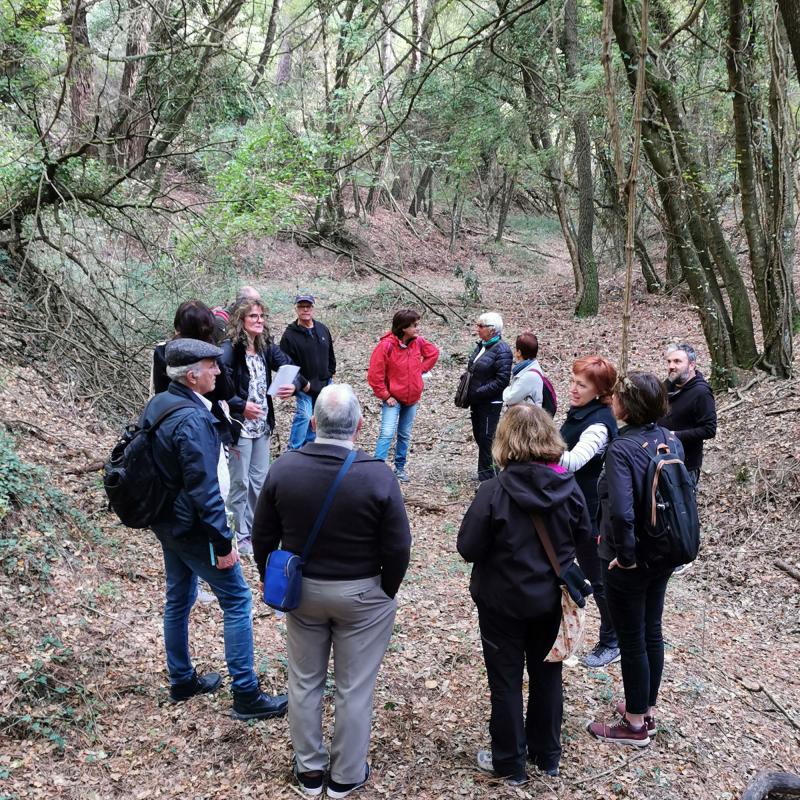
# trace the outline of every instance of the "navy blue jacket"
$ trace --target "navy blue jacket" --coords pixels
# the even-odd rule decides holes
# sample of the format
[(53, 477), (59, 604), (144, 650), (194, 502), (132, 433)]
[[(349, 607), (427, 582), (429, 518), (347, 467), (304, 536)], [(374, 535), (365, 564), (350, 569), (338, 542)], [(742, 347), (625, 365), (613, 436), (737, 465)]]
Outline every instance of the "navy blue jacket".
[(194, 392), (182, 384), (173, 381), (167, 391), (154, 396), (143, 412), (142, 422), (152, 422), (170, 405), (180, 400), (191, 400), (197, 407), (180, 409), (168, 416), (157, 428), (154, 439), (153, 454), (157, 465), (169, 482), (181, 487), (171, 510), (151, 526), (160, 540), (185, 539), (189, 544), (206, 545), (211, 542), (218, 557), (231, 552), (231, 533), (228, 527), (225, 507), (220, 493), (217, 470), (220, 448), (219, 428), (224, 424), (214, 418)]
[(469, 361), (471, 367), (474, 363), (469, 389), (468, 401), (470, 405), (475, 405), (502, 401), (503, 390), (510, 384), (513, 357), (510, 347), (501, 339), (488, 347), (485, 352), (476, 363), (475, 359), (481, 348), (480, 343), (473, 352)]
[[(245, 345), (241, 342), (234, 343), (229, 339), (222, 343), (223, 354), (221, 359), (232, 394), (227, 398), (232, 418), (244, 423), (244, 410), (249, 394), (250, 373), (247, 364)], [(292, 359), (270, 340), (261, 356), (265, 363), (268, 387), (272, 380), (272, 371), (277, 371), (280, 366), (293, 364)], [(275, 419), (272, 397), (268, 395), (267, 425), (270, 431), (274, 429)], [(301, 391), (308, 382), (299, 372), (294, 381), (296, 391)], [(241, 431), (241, 425), (233, 424), (233, 443), (237, 444)]]
[(637, 532), (643, 530), (648, 509), (646, 478), (651, 457), (656, 453), (657, 445), (666, 442), (672, 452), (683, 458), (684, 452), (681, 442), (668, 430), (652, 423), (645, 426), (627, 426), (621, 429), (618, 436), (611, 442), (606, 451), (604, 467), (598, 483), (598, 492), (600, 503), (599, 521), (600, 535), (599, 553), (601, 558), (610, 561), (616, 557), (622, 566), (629, 567), (636, 563), (636, 548)]

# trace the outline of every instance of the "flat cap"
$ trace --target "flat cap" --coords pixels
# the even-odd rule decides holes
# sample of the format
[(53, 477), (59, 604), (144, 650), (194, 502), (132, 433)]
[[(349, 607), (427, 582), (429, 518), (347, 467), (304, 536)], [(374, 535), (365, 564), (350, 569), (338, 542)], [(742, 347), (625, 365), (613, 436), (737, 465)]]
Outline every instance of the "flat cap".
[(314, 305), (316, 300), (312, 294), (304, 293), (306, 294), (298, 294), (295, 298), (295, 305), (304, 302)]
[(176, 338), (167, 343), (165, 350), (165, 357), (167, 366), (173, 367), (186, 366), (207, 358), (219, 358), (222, 354), (222, 350), (215, 345), (201, 340), (186, 338)]

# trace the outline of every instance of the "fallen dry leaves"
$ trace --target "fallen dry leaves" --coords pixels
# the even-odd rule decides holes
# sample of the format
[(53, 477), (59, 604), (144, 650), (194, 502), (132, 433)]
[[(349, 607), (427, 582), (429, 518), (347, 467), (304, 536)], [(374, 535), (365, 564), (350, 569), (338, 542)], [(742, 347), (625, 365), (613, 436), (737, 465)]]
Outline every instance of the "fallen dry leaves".
[[(415, 541), (411, 565), (401, 593), (396, 629), (376, 687), (372, 753), (373, 779), (360, 798), (686, 798), (731, 800), (760, 768), (800, 771), (800, 586), (772, 563), (777, 556), (800, 564), (797, 509), (799, 481), (797, 412), (767, 413), (800, 405), (800, 382), (762, 379), (744, 392), (718, 398), (721, 431), (708, 446), (701, 495), (705, 548), (692, 573), (670, 584), (665, 615), (667, 659), (659, 713), (660, 731), (651, 747), (640, 752), (597, 743), (583, 729), (589, 719), (609, 715), (611, 702), (622, 694), (619, 667), (595, 671), (566, 666), (562, 778), (534, 777), (528, 787), (510, 788), (475, 771), (475, 751), (488, 745), (488, 696), (475, 614), (467, 589), (469, 572), (453, 547), (461, 516), (472, 496), (476, 457), (467, 413), (453, 407), (451, 394), (471, 343), (471, 326), (455, 321), (446, 326), (428, 314), (424, 334), (442, 347), (442, 359), (429, 380), (415, 427), (406, 493)], [(162, 572), (160, 552), (151, 534), (124, 530), (105, 511), (97, 473), (66, 474), (108, 453), (115, 434), (86, 404), (66, 402), (27, 371), (7, 369), (0, 416), (10, 424), (25, 458), (44, 467), (51, 481), (67, 492), (97, 528), (55, 543), (60, 553), (49, 588), (0, 579), (4, 634), (0, 650), (0, 796), (40, 798), (293, 798), (287, 720), (247, 725), (230, 720), (228, 689), (178, 706), (168, 704), (161, 632)], [(415, 271), (413, 277), (457, 305), (464, 283), (452, 274), (456, 264), (473, 264), (480, 278), (484, 308), (503, 311), (508, 339), (529, 327), (540, 335), (542, 364), (556, 386), (564, 412), (569, 364), (578, 355), (595, 352), (618, 357), (621, 297), (619, 276), (604, 277), (602, 315), (589, 321), (571, 318), (572, 289), (561, 242), (540, 238), (537, 247), (554, 253), (550, 261), (513, 249), (488, 258), (477, 238), (449, 254), (446, 239), (420, 221), (417, 235), (384, 219), (370, 230), (370, 246), (377, 256)], [(341, 364), (337, 378), (357, 386), (367, 419), (361, 444), (373, 447), (380, 413), (364, 382), (369, 352), (388, 326), (393, 295), (368, 275), (354, 274), (351, 266), (277, 242), (261, 253), (266, 270), (253, 281), (287, 302), (272, 315), (275, 330), (291, 319), (289, 299), (299, 284), (316, 288), (319, 315), (335, 332)], [(702, 342), (695, 316), (675, 298), (645, 296), (637, 283), (632, 324), (632, 367), (662, 371), (660, 352), (670, 338)], [(256, 602), (256, 666), (267, 691), (286, 687), (284, 624)], [(196, 605), (191, 618), (191, 642), (199, 670), (224, 670), (221, 614), (217, 605)], [(286, 442), (291, 406), (278, 410), (280, 441)], [(246, 565), (251, 585), (257, 586), (254, 566)]]

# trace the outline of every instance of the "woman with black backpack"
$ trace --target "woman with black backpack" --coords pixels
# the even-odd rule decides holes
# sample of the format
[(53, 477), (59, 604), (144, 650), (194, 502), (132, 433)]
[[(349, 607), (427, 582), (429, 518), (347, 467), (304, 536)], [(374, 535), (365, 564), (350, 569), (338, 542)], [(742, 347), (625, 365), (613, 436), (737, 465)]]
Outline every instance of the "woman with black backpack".
[(612, 409), (617, 420), (625, 424), (607, 449), (604, 468), (598, 484), (600, 504), (600, 535), (599, 554), (604, 566), (607, 602), (618, 637), (625, 699), (615, 706), (620, 719), (611, 724), (591, 722), (588, 731), (597, 738), (614, 743), (645, 747), (656, 732), (655, 709), (664, 663), (662, 619), (666, 589), (674, 564), (660, 566), (650, 563), (642, 543), (647, 541), (648, 523), (653, 487), (648, 480), (652, 459), (663, 445), (682, 460), (684, 451), (679, 440), (669, 431), (657, 425), (655, 421), (666, 413), (667, 399), (663, 384), (655, 375), (642, 372), (633, 372), (617, 383), (612, 396)]

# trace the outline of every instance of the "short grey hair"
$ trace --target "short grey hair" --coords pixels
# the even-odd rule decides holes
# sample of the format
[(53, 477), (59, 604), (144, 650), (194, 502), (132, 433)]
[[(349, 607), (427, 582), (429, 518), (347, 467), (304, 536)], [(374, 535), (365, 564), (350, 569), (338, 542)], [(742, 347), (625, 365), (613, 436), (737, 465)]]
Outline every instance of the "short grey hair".
[(179, 380), (186, 377), (189, 372), (199, 373), (202, 369), (202, 361), (198, 361), (187, 365), (175, 366), (166, 366), (166, 375), (172, 380)]
[(361, 407), (353, 389), (349, 384), (331, 384), (322, 389), (314, 405), (314, 415), (316, 422), (316, 432), (318, 437), (324, 438), (346, 440), (352, 439), (362, 418)]
[(487, 325), (491, 327), (497, 335), (501, 335), (504, 327), (502, 318), (500, 314), (496, 312), (487, 312), (479, 315), (477, 322), (483, 325)]
[(686, 353), (688, 360), (690, 364), (696, 363), (697, 358), (695, 349), (687, 343), (672, 343), (666, 347), (666, 356), (676, 351), (681, 351)]

